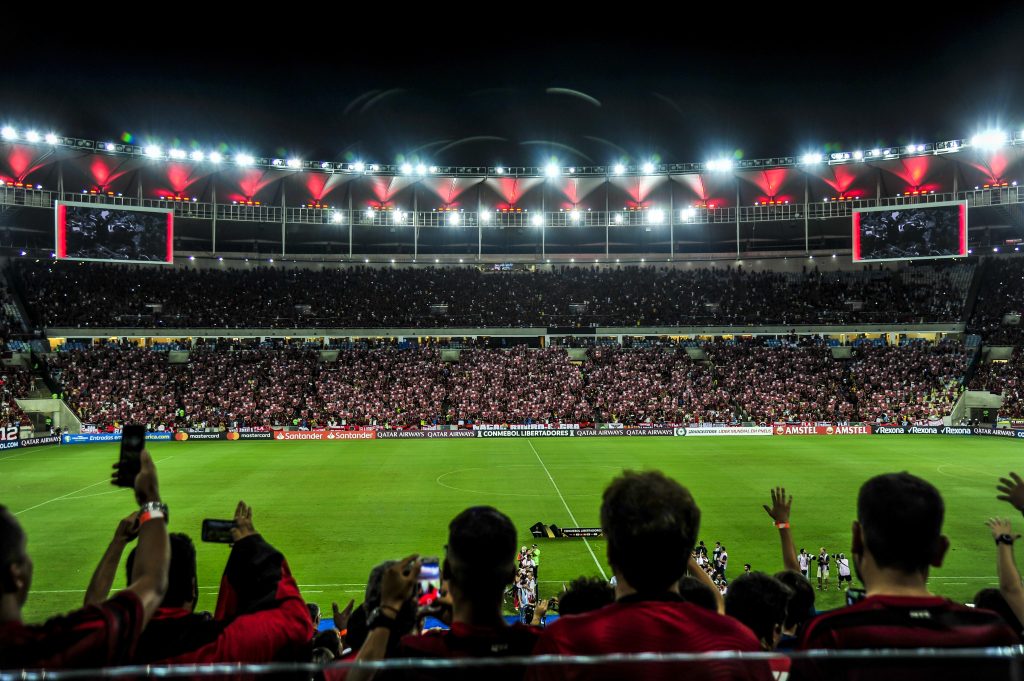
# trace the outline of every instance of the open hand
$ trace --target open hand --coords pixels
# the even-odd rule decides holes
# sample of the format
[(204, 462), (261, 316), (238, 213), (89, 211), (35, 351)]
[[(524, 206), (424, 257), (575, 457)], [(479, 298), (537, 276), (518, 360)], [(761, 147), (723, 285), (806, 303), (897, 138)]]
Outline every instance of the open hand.
[(990, 529), (994, 539), (1004, 535), (1009, 535), (1016, 539), (1020, 538), (1021, 534), (1014, 534), (1012, 530), (1011, 523), (1008, 519), (996, 517), (998, 518), (991, 518), (985, 523)]
[(252, 508), (243, 501), (239, 501), (234, 516), (234, 526), (230, 529), (233, 542), (237, 542), (246, 537), (257, 534), (254, 528), (252, 520)]
[(777, 487), (771, 490), (771, 494), (772, 506), (764, 505), (762, 506), (775, 523), (788, 523), (790, 516), (791, 506), (793, 499), (792, 495), (786, 496), (785, 487)]
[(998, 500), (1006, 501), (1013, 505), (1019, 511), (1024, 512), (1024, 480), (1014, 472), (1009, 473), (1010, 479), (1006, 478), (1000, 478), (997, 489), (1001, 494), (997, 496)]

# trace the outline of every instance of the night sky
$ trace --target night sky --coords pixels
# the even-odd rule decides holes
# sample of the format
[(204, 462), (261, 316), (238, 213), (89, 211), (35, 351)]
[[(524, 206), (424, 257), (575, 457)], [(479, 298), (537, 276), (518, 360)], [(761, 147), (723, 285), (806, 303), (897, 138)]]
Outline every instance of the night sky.
[[(389, 30), (386, 23), (349, 25), (330, 41), (317, 30), (286, 30), (287, 37), (275, 37), (274, 16), (265, 14), (261, 30), (240, 31), (246, 41), (214, 48), (174, 44), (160, 50), (145, 49), (147, 31), (121, 41), (76, 36), (41, 49), (10, 50), (24, 55), (0, 73), (0, 123), (105, 141), (130, 133), (134, 142), (234, 151), (317, 160), (489, 165), (544, 165), (554, 156), (564, 165), (700, 161), (723, 156), (754, 158), (968, 137), (991, 124), (1018, 131), (1024, 126), (1024, 11), (986, 7), (979, 16), (955, 15), (897, 16), (877, 8), (843, 9), (832, 17), (819, 17), (820, 8), (748, 18), (738, 6), (720, 8), (722, 16), (669, 15), (661, 22), (655, 10), (644, 10), (642, 20), (609, 15), (601, 17), (604, 32), (541, 13), (509, 17), (509, 28), (485, 18), (489, 11), (513, 12), (509, 5), (497, 5), (461, 15), (458, 24), (419, 24), (417, 29)], [(856, 21), (844, 15), (872, 15)]]

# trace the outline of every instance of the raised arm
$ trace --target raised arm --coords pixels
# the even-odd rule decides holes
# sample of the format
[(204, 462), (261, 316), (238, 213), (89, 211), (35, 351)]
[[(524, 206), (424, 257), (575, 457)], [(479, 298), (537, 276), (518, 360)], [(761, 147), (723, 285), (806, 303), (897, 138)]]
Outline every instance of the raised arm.
[(1020, 621), (1024, 621), (1024, 586), (1021, 581), (1021, 576), (1015, 564), (1013, 549), (1013, 542), (1022, 535), (1013, 533), (1010, 520), (1002, 518), (991, 518), (986, 523), (990, 529), (997, 546), (997, 572), (999, 580), (999, 590), (1011, 609)]
[[(355, 661), (377, 661), (385, 658), (391, 636), (401, 636), (404, 632), (392, 631), (403, 605), (413, 596), (419, 575), (421, 563), (419, 556), (414, 554), (406, 557), (384, 571), (381, 584), (381, 604), (369, 617), (368, 623), (370, 630)], [(361, 668), (352, 668), (347, 678), (351, 681), (369, 681), (375, 676), (376, 670)]]
[(772, 506), (763, 505), (764, 509), (771, 518), (775, 526), (778, 530), (781, 544), (783, 562), (785, 569), (799, 572), (800, 569), (794, 544), (792, 538), (789, 524), (793, 495), (786, 496), (785, 488), (777, 487), (771, 490)]
[(708, 574), (700, 567), (695, 558), (691, 554), (687, 566), (687, 570), (690, 575), (705, 584), (712, 592), (715, 596), (717, 613), (725, 615), (725, 606), (724, 599), (720, 590)]
[(129, 543), (135, 540), (138, 534), (138, 512), (134, 512), (120, 521), (112, 539), (93, 574), (86, 592), (84, 600), (84, 606), (100, 604), (108, 598), (124, 550)]

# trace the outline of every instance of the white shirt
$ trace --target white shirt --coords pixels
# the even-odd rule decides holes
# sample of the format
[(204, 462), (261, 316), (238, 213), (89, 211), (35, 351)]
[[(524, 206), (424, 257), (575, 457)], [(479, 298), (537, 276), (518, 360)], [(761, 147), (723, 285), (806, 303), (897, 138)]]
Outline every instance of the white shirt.
[(839, 574), (842, 576), (849, 576), (850, 574), (849, 560), (845, 558), (840, 559), (836, 559), (836, 563), (838, 567)]
[(798, 560), (799, 566), (801, 570), (805, 570), (809, 569), (810, 557), (807, 553), (798, 555)]

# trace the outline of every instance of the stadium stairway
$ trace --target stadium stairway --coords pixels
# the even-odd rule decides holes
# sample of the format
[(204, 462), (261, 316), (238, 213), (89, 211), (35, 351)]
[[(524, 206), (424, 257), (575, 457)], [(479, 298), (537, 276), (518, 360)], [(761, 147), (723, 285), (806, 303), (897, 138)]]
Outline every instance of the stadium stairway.
[(971, 320), (982, 283), (987, 273), (989, 262), (989, 258), (982, 258), (981, 262), (974, 270), (973, 276), (965, 300), (962, 321), (966, 324), (970, 324)]

